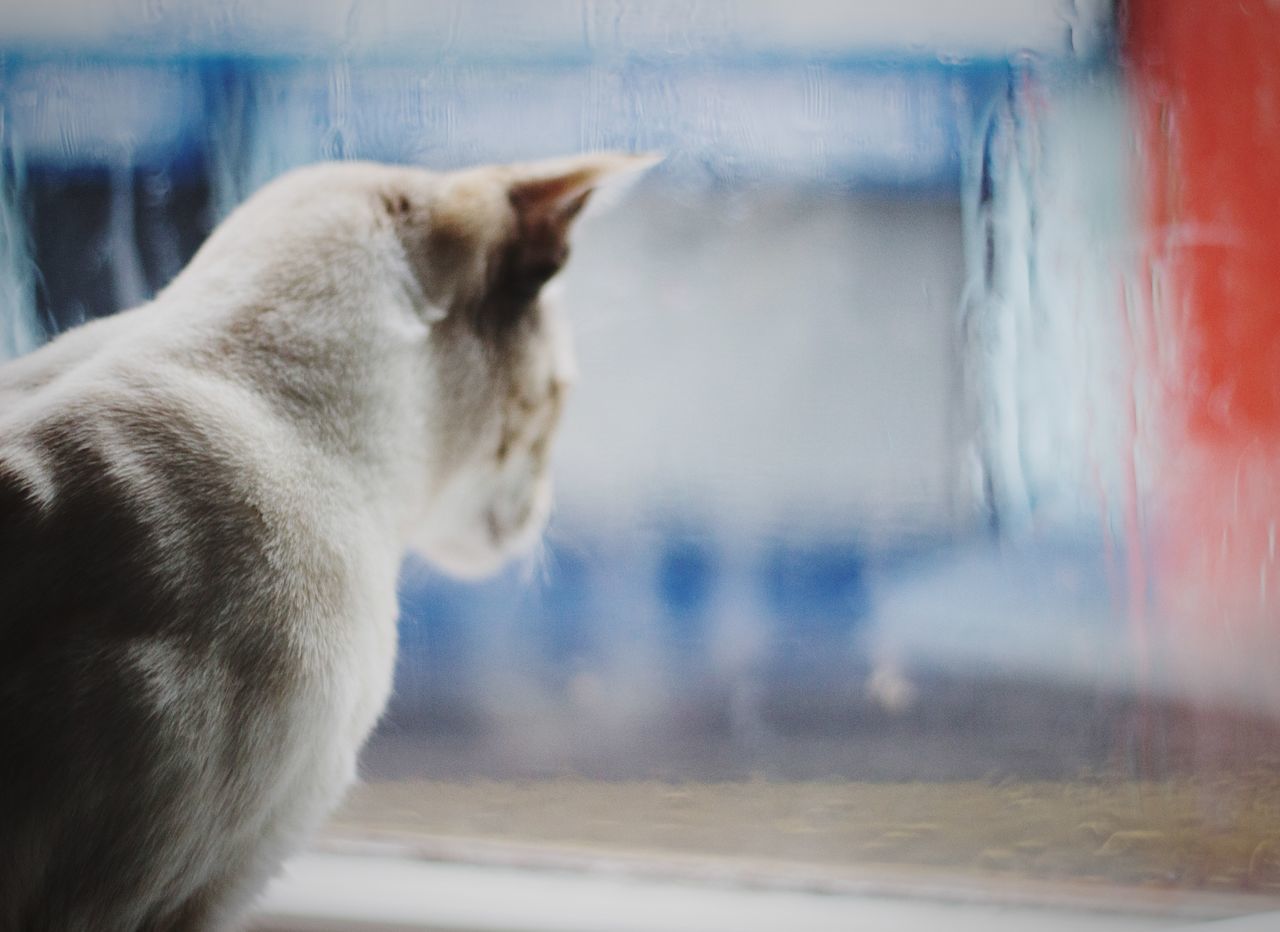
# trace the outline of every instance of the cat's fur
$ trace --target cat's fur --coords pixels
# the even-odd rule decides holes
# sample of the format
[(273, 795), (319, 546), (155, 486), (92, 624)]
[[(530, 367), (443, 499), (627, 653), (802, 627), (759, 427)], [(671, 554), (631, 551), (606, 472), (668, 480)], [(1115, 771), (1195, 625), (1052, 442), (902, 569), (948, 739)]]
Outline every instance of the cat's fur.
[(235, 921), (285, 855), (313, 830), (353, 778), (357, 752), (387, 700), (395, 649), (396, 577), (403, 549), (410, 544), (450, 572), (487, 573), (536, 535), (548, 511), (547, 450), (571, 373), (564, 324), (539, 291), (566, 259), (569, 223), (598, 181), (646, 164), (627, 156), (601, 155), (449, 173), (357, 163), (315, 166), (286, 175), (251, 198), (219, 227), (180, 276), (153, 303), (73, 330), (27, 357), (0, 367), (0, 931), (218, 929)]

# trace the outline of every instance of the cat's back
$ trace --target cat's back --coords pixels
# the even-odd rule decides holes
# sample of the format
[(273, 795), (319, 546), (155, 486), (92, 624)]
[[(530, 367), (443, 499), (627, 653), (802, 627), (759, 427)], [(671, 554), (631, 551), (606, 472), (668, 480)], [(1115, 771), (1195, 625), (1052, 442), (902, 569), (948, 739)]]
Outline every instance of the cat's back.
[[(299, 775), (282, 775), (281, 768), (346, 768), (346, 759), (303, 758), (333, 724), (304, 709), (331, 701), (336, 680), (324, 630), (357, 612), (359, 559), (329, 539), (361, 534), (340, 511), (315, 505), (343, 497), (319, 486), (333, 478), (286, 422), (248, 388), (176, 354), (153, 310), (143, 308), (70, 334), (24, 360), (0, 367), (0, 762), (0, 929), (162, 927), (179, 919), (155, 909), (199, 909), (201, 890), (219, 882), (213, 867), (242, 861), (290, 805), (282, 796), (306, 791)], [(73, 896), (45, 897), (46, 890), (76, 891)], [(280, 761), (273, 773), (260, 769), (263, 760)], [(298, 755), (277, 753), (297, 744)]]
[[(219, 560), (231, 571), (243, 560), (226, 548), (261, 549), (274, 529), (264, 520), (246, 520), (245, 506), (270, 494), (259, 454), (263, 443), (271, 444), (280, 471), (289, 469), (292, 443), (280, 424), (263, 415), (250, 394), (226, 380), (179, 361), (155, 335), (164, 329), (148, 306), (76, 329), (27, 357), (0, 366), (0, 571), (7, 610), (0, 621), (0, 638), (13, 637), (27, 616), (37, 611), (51, 618), (42, 627), (64, 627), (80, 613), (56, 609), (72, 600), (105, 606), (128, 602), (134, 596), (122, 582), (133, 578), (143, 587), (193, 590), (203, 562)], [(38, 585), (55, 574), (72, 585)], [(147, 617), (173, 617), (174, 612), (152, 612)]]

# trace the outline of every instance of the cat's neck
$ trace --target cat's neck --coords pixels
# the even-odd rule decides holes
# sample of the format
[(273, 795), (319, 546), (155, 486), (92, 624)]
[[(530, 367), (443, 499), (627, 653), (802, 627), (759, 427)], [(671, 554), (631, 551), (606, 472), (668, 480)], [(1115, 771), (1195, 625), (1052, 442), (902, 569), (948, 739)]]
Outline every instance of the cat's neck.
[[(0, 371), (0, 400), (8, 417), (34, 417), (98, 385), (134, 386), (146, 392), (148, 380), (190, 387), (189, 395), (171, 400), (189, 415), (212, 397), (246, 414), (238, 423), (259, 426), (257, 438), (271, 437), (277, 449), (261, 451), (339, 491), (403, 544), (422, 514), (431, 469), (425, 403), (431, 396), (429, 332), (398, 269), (396, 253), (386, 252), (315, 275), (316, 263), (286, 263), (275, 268), (250, 263), (237, 267), (232, 257), (193, 265), (152, 303), (80, 327)], [(210, 407), (206, 418), (219, 431), (229, 422)]]
[(422, 293), (393, 234), (381, 226), (363, 198), (331, 197), (309, 226), (307, 212), (294, 209), (287, 215), (266, 208), (238, 212), (224, 223), (188, 267), (143, 313), (173, 323), (159, 339), (182, 364), (222, 377), (259, 399), (297, 438), (301, 451), (314, 460), (314, 467), (353, 477), (366, 504), (386, 515), (402, 540), (421, 515), (430, 468), (425, 405), (430, 393), (429, 328), (423, 321)]

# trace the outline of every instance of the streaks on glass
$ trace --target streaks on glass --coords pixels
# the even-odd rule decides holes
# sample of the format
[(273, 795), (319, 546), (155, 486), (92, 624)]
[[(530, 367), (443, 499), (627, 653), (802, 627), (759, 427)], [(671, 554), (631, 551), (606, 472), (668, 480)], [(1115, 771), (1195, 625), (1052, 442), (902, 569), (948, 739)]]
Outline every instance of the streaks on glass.
[(30, 240), (22, 212), (20, 194), (23, 187), (23, 167), (20, 160), (8, 146), (3, 121), (0, 121), (0, 309), (0, 361), (29, 352), (43, 342), (44, 334), (37, 322), (33, 294), (36, 269), (30, 253)]
[[(584, 224), (565, 282), (584, 374), (558, 445), (559, 509), (538, 572), (521, 567), (486, 585), (460, 584), (409, 562), (402, 581), (403, 633), (395, 700), (366, 762), (371, 773), (435, 778), (561, 774), (668, 779), (1010, 780), (1186, 775), (1245, 733), (1222, 757), (1243, 765), (1276, 727), (1255, 663), (1212, 672), (1201, 661), (1244, 591), (1262, 629), (1276, 603), (1276, 499), (1270, 452), (1237, 435), (1231, 412), (1272, 410), (1270, 356), (1233, 369), (1231, 319), (1266, 331), (1267, 302), (1247, 321), (1187, 302), (1186, 276), (1271, 287), (1231, 229), (1213, 225), (1215, 173), (1187, 173), (1174, 156), (1186, 133), (1212, 131), (1213, 102), (1189, 113), (1128, 86), (1106, 0), (898, 4), (521, 2), (319, 3), (139, 5), (107, 23), (87, 9), (82, 32), (40, 44), (41, 23), (0, 26), (0, 356), (27, 352), (43, 336), (146, 298), (176, 273), (217, 220), (273, 176), (314, 159), (375, 159), (442, 168), (606, 148), (664, 151), (666, 160), (620, 212)], [(1170, 407), (1194, 335), (1222, 392)], [(1227, 441), (1170, 443), (1169, 421), (1194, 412), (1226, 431)], [(1075, 840), (1095, 854), (1123, 827), (1096, 839), (1087, 825)], [(1150, 218), (1152, 177), (1168, 181)], [(1245, 216), (1251, 201), (1243, 181), (1232, 192)], [(1170, 578), (1212, 580), (1193, 593)]]
[[(1115, 89), (1096, 81), (1073, 81), (1053, 92), (1026, 74), (1013, 74), (1008, 90), (987, 113), (964, 185), (968, 278), (963, 324), (967, 383), (988, 506), (996, 528), (1013, 534), (1047, 518), (1059, 524), (1087, 523), (1105, 531), (1123, 511), (1127, 491), (1123, 480), (1136, 454), (1133, 421), (1150, 422), (1148, 410), (1133, 410), (1136, 364), (1119, 297), (1137, 253), (1123, 107)], [(1114, 403), (1129, 395), (1128, 406)]]

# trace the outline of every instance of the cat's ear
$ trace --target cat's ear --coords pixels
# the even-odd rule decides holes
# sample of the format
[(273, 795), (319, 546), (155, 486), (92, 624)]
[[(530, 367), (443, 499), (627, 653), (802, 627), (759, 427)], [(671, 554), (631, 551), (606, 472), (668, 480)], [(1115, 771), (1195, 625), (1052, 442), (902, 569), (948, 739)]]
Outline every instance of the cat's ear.
[(581, 210), (592, 193), (602, 186), (616, 187), (618, 182), (632, 178), (661, 161), (661, 156), (654, 154), (634, 154), (607, 152), (552, 159), (510, 167), (509, 197), (522, 222), (547, 225), (564, 231)]
[(569, 230), (595, 192), (603, 188), (613, 191), (661, 160), (660, 156), (648, 154), (596, 153), (511, 166), (508, 187), (508, 197), (516, 218), (516, 233), (508, 255), (509, 286), (530, 298), (562, 267), (567, 258)]

